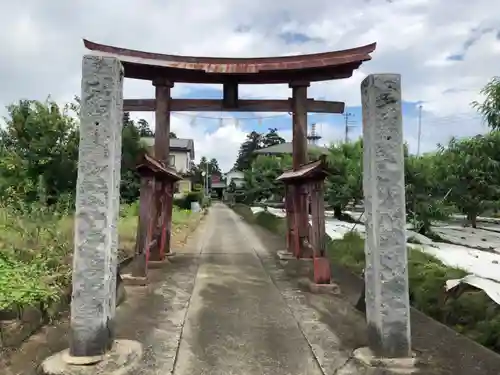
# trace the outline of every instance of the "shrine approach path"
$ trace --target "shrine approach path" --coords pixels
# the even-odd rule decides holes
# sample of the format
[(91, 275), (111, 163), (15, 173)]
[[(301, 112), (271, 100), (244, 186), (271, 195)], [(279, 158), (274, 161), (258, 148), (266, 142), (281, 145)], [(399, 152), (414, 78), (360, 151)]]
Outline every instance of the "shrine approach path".
[(297, 322), (278, 289), (263, 265), (259, 252), (264, 250), (259, 246), (259, 241), (251, 227), (231, 210), (222, 204), (214, 204), (205, 220), (204, 227), (199, 236), (199, 245), (191, 250), (198, 259), (198, 267), (179, 345), (173, 373), (177, 375), (214, 374), (317, 374), (322, 373), (304, 336)]

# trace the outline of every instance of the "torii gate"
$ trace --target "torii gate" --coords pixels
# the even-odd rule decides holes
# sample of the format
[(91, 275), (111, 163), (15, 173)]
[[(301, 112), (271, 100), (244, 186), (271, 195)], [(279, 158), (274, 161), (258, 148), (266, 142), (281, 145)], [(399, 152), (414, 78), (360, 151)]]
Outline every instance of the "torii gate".
[[(370, 60), (375, 44), (347, 50), (306, 55), (263, 58), (234, 58), (190, 57), (149, 53), (98, 44), (85, 40), (85, 46), (94, 52), (83, 57), (79, 158), (75, 223), (75, 245), (73, 271), (73, 292), (71, 308), (71, 335), (69, 351), (61, 353), (66, 364), (89, 364), (101, 361), (112, 347), (115, 312), (117, 253), (122, 120), (123, 110), (154, 110), (156, 114), (155, 157), (168, 167), (170, 120), (170, 111), (291, 111), (293, 115), (293, 170), (299, 170), (307, 161), (307, 112), (343, 113), (345, 103), (320, 101), (307, 98), (307, 88), (311, 82), (348, 78), (365, 61)], [(392, 74), (367, 76), (362, 85), (363, 109), (365, 205), (368, 213), (366, 251), (367, 317), (371, 346), (379, 356), (404, 357), (411, 353), (404, 206), (404, 178), (402, 136), (400, 76)], [(280, 84), (287, 83), (292, 89), (292, 97), (287, 100), (239, 100), (238, 84)], [(176, 83), (223, 84), (223, 100), (172, 99), (170, 94), (172, 86)], [(123, 100), (123, 77), (152, 81), (156, 89), (156, 99)], [(307, 224), (308, 214), (305, 204), (297, 204), (296, 221)], [(305, 234), (309, 229), (299, 228)], [(170, 198), (166, 207), (173, 204)]]

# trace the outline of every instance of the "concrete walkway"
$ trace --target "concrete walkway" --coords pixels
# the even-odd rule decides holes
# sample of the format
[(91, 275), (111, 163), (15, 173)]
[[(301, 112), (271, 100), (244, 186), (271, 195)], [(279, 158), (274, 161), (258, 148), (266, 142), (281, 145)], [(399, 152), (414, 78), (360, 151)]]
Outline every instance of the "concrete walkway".
[(205, 236), (205, 241), (201, 249), (199, 266), (183, 332), (174, 371), (174, 375), (219, 374), (304, 374), (322, 374), (318, 364), (298, 324), (278, 289), (266, 272), (246, 231), (247, 224), (241, 222), (231, 210), (221, 205), (214, 205), (208, 218), (208, 226)]

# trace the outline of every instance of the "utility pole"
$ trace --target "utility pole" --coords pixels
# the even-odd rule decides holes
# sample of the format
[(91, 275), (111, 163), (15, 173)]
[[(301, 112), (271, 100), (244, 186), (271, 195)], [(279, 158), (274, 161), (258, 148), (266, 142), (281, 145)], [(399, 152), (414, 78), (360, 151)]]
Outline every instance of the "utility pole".
[(355, 116), (351, 113), (347, 112), (344, 114), (345, 124), (345, 143), (348, 143), (348, 135), (349, 129), (350, 127), (354, 127), (353, 125), (349, 125), (353, 122), (349, 120), (351, 116)]
[(417, 148), (417, 156), (420, 156), (421, 135), (422, 116), (422, 105), (419, 105), (419, 109), (418, 124), (418, 129)]
[(206, 189), (206, 196), (210, 195), (209, 194), (209, 187), (208, 183), (209, 179), (208, 174), (209, 169), (208, 168), (208, 161), (206, 164), (206, 179), (205, 183)]

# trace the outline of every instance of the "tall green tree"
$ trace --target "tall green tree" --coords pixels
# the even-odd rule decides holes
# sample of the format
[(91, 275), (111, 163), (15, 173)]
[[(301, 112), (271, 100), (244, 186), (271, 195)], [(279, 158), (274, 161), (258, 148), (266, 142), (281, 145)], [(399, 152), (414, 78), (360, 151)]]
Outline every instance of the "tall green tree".
[(234, 169), (242, 171), (248, 170), (250, 167), (252, 162), (255, 157), (254, 152), (258, 149), (262, 148), (262, 134), (255, 131), (251, 131), (247, 136), (245, 141), (241, 144), (239, 152), (234, 167)]
[(285, 143), (285, 139), (280, 136), (277, 130), (277, 128), (269, 128), (269, 132), (262, 136), (262, 147), (267, 148), (265, 147), (270, 147), (275, 145)]
[(493, 77), (487, 84), (480, 92), (485, 98), (483, 102), (474, 101), (472, 105), (483, 117), (491, 129), (496, 130), (500, 130), (500, 77)]
[(326, 192), (325, 197), (328, 202), (334, 209), (334, 216), (339, 219), (342, 218), (342, 211), (350, 204), (355, 204), (363, 199), (362, 158), (362, 141), (360, 140), (350, 143), (342, 143), (334, 144), (329, 147), (329, 153), (327, 156), (327, 163), (331, 172), (325, 182)]
[(258, 155), (252, 163), (251, 168), (245, 171), (244, 177), (245, 185), (245, 193), (248, 203), (265, 199), (269, 199), (272, 197), (280, 201), (284, 196), (284, 184), (275, 180), (284, 170), (292, 168), (292, 157), (289, 155), (285, 155), (281, 157), (261, 155)]
[(461, 139), (453, 138), (446, 148), (441, 145), (439, 153), (440, 172), (443, 185), (449, 190), (450, 201), (469, 219), (471, 225), (476, 228), (477, 216), (486, 210), (497, 208), (500, 200), (500, 163), (498, 150), (500, 149), (500, 131), (493, 131), (485, 135), (478, 135), (474, 137)]
[(412, 223), (416, 231), (424, 235), (430, 232), (432, 221), (437, 220), (444, 220), (448, 218), (452, 211), (452, 207), (451, 202), (447, 199), (448, 195), (446, 189), (441, 182), (440, 164), (438, 162), (438, 157), (434, 152), (423, 156), (405, 155), (405, 187), (407, 220)]
[(7, 199), (14, 197), (30, 203), (37, 199), (37, 184), (42, 183), (46, 192), (49, 203), (57, 200), (61, 195), (74, 192), (76, 181), (78, 150), (79, 137), (77, 123), (70, 113), (69, 106), (61, 108), (58, 104), (50, 100), (44, 102), (31, 100), (22, 100), (7, 107), (6, 127), (0, 130), (0, 193)]

